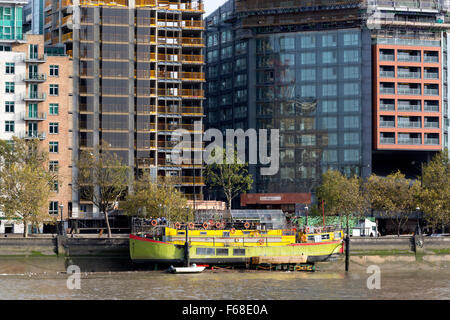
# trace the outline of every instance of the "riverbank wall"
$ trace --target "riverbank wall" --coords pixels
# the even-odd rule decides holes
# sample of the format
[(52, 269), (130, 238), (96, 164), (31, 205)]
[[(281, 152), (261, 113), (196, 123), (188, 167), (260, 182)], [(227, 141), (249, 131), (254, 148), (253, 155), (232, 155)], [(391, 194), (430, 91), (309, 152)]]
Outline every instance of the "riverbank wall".
[[(83, 272), (107, 272), (145, 270), (154, 270), (154, 266), (133, 264), (129, 256), (129, 238), (125, 235), (112, 238), (76, 237), (42, 237), (22, 238), (16, 237), (0, 238), (0, 274), (19, 273), (65, 272), (68, 265), (78, 265)], [(450, 267), (450, 238), (439, 238), (425, 237), (419, 249), (415, 237), (382, 237), (378, 238), (350, 238), (351, 268), (361, 268), (373, 264), (389, 264), (401, 268), (410, 263), (414, 269), (419, 262), (424, 266), (439, 266)], [(341, 270), (342, 258), (337, 261), (324, 263), (320, 263), (319, 269)]]

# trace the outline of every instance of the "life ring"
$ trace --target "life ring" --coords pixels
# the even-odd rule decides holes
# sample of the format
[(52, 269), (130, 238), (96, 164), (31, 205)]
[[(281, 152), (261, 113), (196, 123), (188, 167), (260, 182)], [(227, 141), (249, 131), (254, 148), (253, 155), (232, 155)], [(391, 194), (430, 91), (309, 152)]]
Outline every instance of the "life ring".
[(157, 222), (154, 218), (151, 222), (152, 227), (153, 226), (156, 226), (157, 224)]
[(232, 233), (230, 234), (234, 234), (236, 232), (235, 228), (231, 228), (230, 232)]
[(181, 225), (179, 222), (176, 222), (175, 224), (175, 228), (178, 229), (180, 229)]
[(206, 229), (208, 228), (208, 223), (206, 222), (203, 223), (203, 228)]
[(295, 232), (298, 230), (296, 228), (292, 228), (292, 231)]
[(247, 230), (250, 226), (249, 222), (246, 222), (244, 225), (244, 226)]
[(264, 243), (264, 239), (261, 239), (257, 242), (261, 245), (265, 244)]
[(194, 229), (194, 224), (195, 223), (191, 222), (188, 224), (189, 228), (190, 229)]
[(219, 229), (220, 229), (221, 225), (221, 223), (219, 222), (216, 223), (216, 228)]
[(302, 235), (301, 238), (301, 242), (304, 243), (307, 241), (306, 235)]

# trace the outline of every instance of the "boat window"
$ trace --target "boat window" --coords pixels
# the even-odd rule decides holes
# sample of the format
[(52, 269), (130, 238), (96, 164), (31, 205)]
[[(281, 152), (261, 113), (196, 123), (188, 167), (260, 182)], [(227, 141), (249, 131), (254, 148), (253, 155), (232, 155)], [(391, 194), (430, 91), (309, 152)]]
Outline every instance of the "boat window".
[(236, 256), (245, 256), (245, 249), (233, 249), (233, 255)]
[(223, 235), (223, 237), (230, 237), (230, 232), (225, 232), (224, 230)]
[(178, 231), (177, 234), (179, 235), (183, 235), (186, 233), (183, 231)]
[(214, 255), (214, 248), (197, 248), (196, 250), (196, 254), (199, 255)]
[(216, 255), (227, 256), (228, 256), (228, 249), (226, 248), (221, 248), (219, 249), (220, 248), (216, 249)]
[(330, 239), (330, 234), (322, 234), (322, 240)]
[(312, 235), (308, 236), (308, 241), (314, 241), (314, 237), (315, 236)]
[(200, 235), (207, 235), (207, 232), (203, 231), (203, 233), (201, 230)]
[(248, 235), (252, 232), (248, 231), (243, 231), (244, 236), (245, 235)]

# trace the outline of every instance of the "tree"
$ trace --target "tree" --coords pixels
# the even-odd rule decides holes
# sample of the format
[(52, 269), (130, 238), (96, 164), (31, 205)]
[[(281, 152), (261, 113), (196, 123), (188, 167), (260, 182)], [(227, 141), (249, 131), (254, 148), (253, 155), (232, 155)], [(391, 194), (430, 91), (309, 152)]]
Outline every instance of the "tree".
[(440, 225), (448, 225), (450, 222), (450, 164), (448, 155), (448, 151), (447, 149), (442, 152), (437, 153), (429, 163), (423, 167), (422, 178), (423, 183), (420, 198), (420, 202), (419, 206), (424, 213), (424, 217), (431, 227), (436, 227)]
[(233, 152), (233, 156), (227, 156), (226, 149), (218, 148), (213, 151), (212, 155), (214, 156), (216, 151), (223, 154), (223, 163), (213, 163), (206, 166), (206, 178), (211, 187), (218, 187), (222, 189), (227, 200), (229, 210), (231, 215), (232, 200), (241, 193), (245, 193), (252, 188), (253, 180), (252, 176), (248, 172), (248, 163), (238, 163), (238, 155), (236, 151)]
[(24, 225), (24, 237), (28, 237), (28, 224), (36, 225), (46, 221), (50, 221), (55, 220), (48, 215), (48, 200), (52, 191), (52, 186), (57, 179), (55, 175), (49, 171), (47, 164), (48, 154), (39, 147), (39, 140), (35, 139), (28, 141), (14, 137), (12, 142), (3, 140), (0, 141), (0, 209), (4, 214), (7, 219), (15, 219), (20, 218)]
[(320, 185), (317, 189), (317, 196), (320, 201), (324, 200), (326, 207), (326, 211), (327, 215), (345, 215), (347, 231), (349, 226), (349, 217), (352, 215), (358, 215), (363, 213), (367, 208), (367, 202), (362, 191), (362, 182), (359, 177), (355, 176), (349, 178), (345, 176), (338, 171), (334, 170), (329, 170), (322, 175), (322, 181)]
[(420, 190), (420, 183), (406, 179), (404, 174), (399, 171), (395, 173), (391, 174), (386, 177), (382, 177), (372, 174), (368, 179), (365, 186), (372, 208), (380, 211), (382, 215), (392, 220), (397, 225), (397, 234), (399, 237), (401, 228), (408, 220), (408, 214), (414, 211), (417, 206), (417, 201)]
[(109, 222), (108, 214), (118, 203), (120, 199), (126, 195), (131, 180), (130, 175), (130, 168), (126, 165), (124, 165), (116, 153), (111, 152), (106, 146), (105, 141), (96, 146), (93, 152), (83, 150), (81, 153), (77, 162), (78, 174), (74, 186), (80, 193), (80, 198), (85, 199), (90, 201), (103, 213), (108, 233), (108, 237), (111, 237), (111, 230)]
[(133, 193), (128, 194), (126, 200), (120, 205), (127, 215), (136, 215), (140, 209), (140, 216), (147, 218), (151, 217), (155, 218), (164, 216), (170, 220), (186, 222), (193, 218), (191, 208), (188, 206), (186, 197), (175, 187), (173, 182), (170, 178), (164, 177), (152, 178), (149, 174), (145, 174), (140, 178), (135, 180), (134, 184)]

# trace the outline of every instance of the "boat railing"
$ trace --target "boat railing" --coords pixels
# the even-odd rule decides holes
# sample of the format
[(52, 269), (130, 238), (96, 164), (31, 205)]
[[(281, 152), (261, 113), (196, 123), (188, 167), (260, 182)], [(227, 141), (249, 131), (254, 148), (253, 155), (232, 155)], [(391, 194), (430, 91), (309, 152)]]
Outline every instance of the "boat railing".
[(301, 226), (299, 229), (300, 232), (310, 234), (315, 233), (319, 233), (332, 232), (342, 230), (342, 226), (339, 224), (335, 224), (337, 225), (316, 226)]

